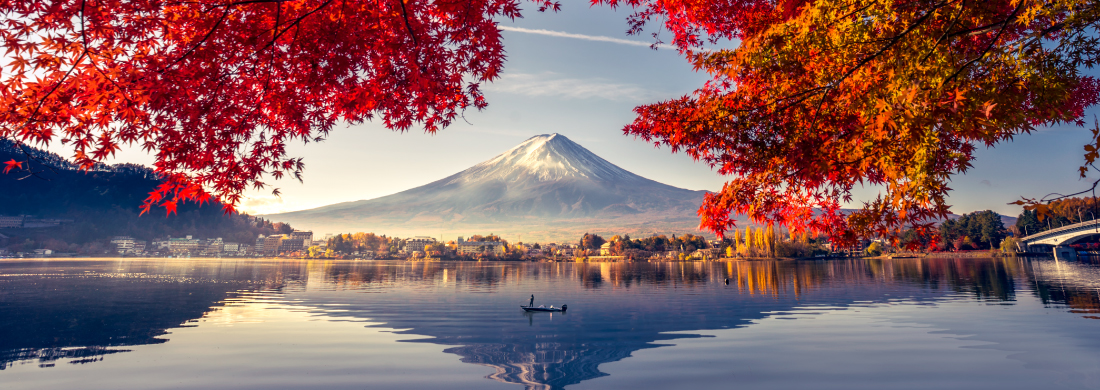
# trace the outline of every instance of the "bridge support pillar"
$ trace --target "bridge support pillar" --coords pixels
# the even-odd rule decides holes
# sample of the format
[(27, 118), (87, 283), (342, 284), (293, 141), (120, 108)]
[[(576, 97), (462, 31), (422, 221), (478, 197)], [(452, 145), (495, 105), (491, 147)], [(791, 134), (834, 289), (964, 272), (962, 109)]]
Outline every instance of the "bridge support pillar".
[(1076, 249), (1068, 246), (1055, 246), (1053, 251), (1054, 256), (1056, 260), (1074, 261), (1078, 261), (1077, 253)]

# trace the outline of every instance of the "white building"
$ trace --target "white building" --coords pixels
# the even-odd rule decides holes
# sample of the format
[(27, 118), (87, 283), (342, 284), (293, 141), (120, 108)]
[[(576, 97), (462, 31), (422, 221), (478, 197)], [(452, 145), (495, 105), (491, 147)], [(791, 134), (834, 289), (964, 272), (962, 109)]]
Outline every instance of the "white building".
[(425, 236), (416, 236), (416, 237), (405, 240), (405, 251), (410, 253), (417, 252), (424, 252), (426, 246), (436, 243), (436, 240), (433, 238)]
[(133, 252), (135, 245), (135, 239), (131, 237), (127, 236), (116, 236), (111, 239), (110, 244), (115, 245), (117, 253), (122, 254)]
[(504, 254), (504, 242), (481, 242), (463, 241), (457, 243), (457, 253), (461, 255), (466, 254), (490, 253), (500, 255)]
[(289, 236), (289, 238), (294, 239), (301, 239), (303, 244), (304, 245), (313, 242), (313, 231), (293, 231)]
[(611, 244), (612, 243), (609, 242), (602, 244), (599, 250), (599, 254), (602, 256), (607, 256), (611, 255)]
[(22, 228), (23, 224), (24, 216), (0, 216), (0, 228)]
[(201, 240), (193, 239), (189, 234), (186, 238), (169, 238), (167, 247), (169, 251), (175, 254), (189, 254), (200, 249)]

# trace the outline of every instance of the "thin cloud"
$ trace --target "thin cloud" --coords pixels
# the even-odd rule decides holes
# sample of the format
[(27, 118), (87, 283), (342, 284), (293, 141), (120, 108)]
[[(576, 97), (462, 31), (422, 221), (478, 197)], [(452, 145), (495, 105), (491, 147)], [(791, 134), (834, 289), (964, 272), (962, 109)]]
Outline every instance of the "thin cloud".
[(285, 211), (283, 199), (278, 197), (257, 196), (259, 197), (247, 197), (239, 204), (238, 209), (239, 211), (253, 215), (271, 214)]
[[(598, 36), (578, 34), (550, 30), (540, 29), (531, 29), (507, 26), (498, 26), (501, 30), (508, 31), (532, 34), (585, 40), (614, 43), (634, 46), (651, 47), (652, 43), (604, 36)], [(676, 49), (673, 46), (665, 44), (657, 44), (657, 48)]]
[(539, 97), (556, 97), (578, 99), (586, 99), (595, 98), (619, 101), (648, 101), (659, 97), (657, 93), (632, 84), (613, 83), (603, 79), (594, 78), (590, 79), (560, 78), (558, 74), (547, 72), (537, 74), (506, 74), (485, 88), (491, 91), (518, 94)]

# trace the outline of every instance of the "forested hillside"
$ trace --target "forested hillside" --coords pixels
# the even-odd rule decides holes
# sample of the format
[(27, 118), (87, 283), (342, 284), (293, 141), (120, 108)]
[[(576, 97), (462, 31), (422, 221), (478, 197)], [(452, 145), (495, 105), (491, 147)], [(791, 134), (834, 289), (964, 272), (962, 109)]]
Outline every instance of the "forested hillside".
[(167, 216), (162, 212), (141, 216), (139, 207), (148, 194), (159, 182), (157, 175), (149, 168), (135, 164), (101, 165), (89, 171), (80, 171), (58, 155), (19, 145), (5, 139), (0, 139), (0, 161), (16, 160), (27, 161), (29, 153), (32, 157), (24, 168), (0, 175), (0, 215), (32, 215), (41, 218), (70, 219), (74, 221), (55, 228), (27, 229), (1, 229), (0, 233), (10, 237), (9, 245), (20, 245), (19, 250), (30, 250), (29, 246), (71, 251), (116, 235), (128, 235), (143, 240), (171, 236), (222, 237), (225, 241), (253, 243), (257, 234), (270, 234), (279, 229), (289, 231), (289, 226), (274, 226), (271, 222), (240, 214), (225, 215), (218, 203), (199, 206), (193, 203), (181, 204), (176, 215)]

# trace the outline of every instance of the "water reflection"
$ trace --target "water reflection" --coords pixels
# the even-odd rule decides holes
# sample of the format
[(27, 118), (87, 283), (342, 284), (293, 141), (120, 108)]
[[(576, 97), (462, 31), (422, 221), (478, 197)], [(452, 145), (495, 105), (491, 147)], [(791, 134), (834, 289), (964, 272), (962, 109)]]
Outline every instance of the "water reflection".
[[(35, 262), (0, 263), (0, 369), (31, 362), (47, 368), (58, 362), (84, 364), (111, 358), (107, 355), (129, 351), (128, 346), (170, 342), (172, 329), (192, 326), (219, 311), (219, 318), (248, 317), (232, 311), (263, 303), (293, 302), (296, 307), (331, 318), (371, 321), (402, 334), (429, 336), (408, 341), (449, 346), (444, 352), (459, 356), (462, 362), (489, 367), (495, 371), (487, 378), (532, 389), (558, 389), (608, 375), (599, 366), (628, 358), (637, 351), (661, 347), (671, 340), (705, 337), (692, 331), (743, 327), (757, 320), (808, 309), (828, 311), (856, 304), (899, 302), (933, 303), (945, 299), (964, 299), (1012, 305), (1023, 293), (1084, 318), (1100, 319), (1100, 267), (1090, 262), (1071, 263), (1022, 259), (909, 259), (788, 262), (747, 262), (552, 264), (512, 263), (416, 263), (305, 261), (187, 261), (183, 260)], [(570, 313), (524, 313), (517, 308), (533, 292), (538, 304), (570, 304)]]
[(167, 341), (163, 336), (172, 328), (191, 326), (189, 322), (202, 316), (228, 297), (231, 291), (252, 286), (223, 280), (194, 278), (186, 273), (170, 271), (171, 275), (159, 275), (145, 272), (131, 273), (125, 267), (110, 273), (85, 269), (90, 265), (97, 269), (110, 268), (114, 265), (67, 263), (53, 264), (10, 263), (0, 266), (0, 371), (17, 361), (37, 360), (46, 368), (58, 359), (68, 359), (73, 365), (99, 361), (104, 355), (130, 351), (114, 347), (163, 343)]

